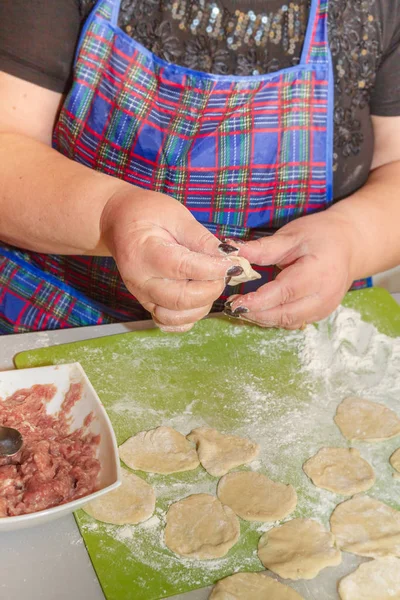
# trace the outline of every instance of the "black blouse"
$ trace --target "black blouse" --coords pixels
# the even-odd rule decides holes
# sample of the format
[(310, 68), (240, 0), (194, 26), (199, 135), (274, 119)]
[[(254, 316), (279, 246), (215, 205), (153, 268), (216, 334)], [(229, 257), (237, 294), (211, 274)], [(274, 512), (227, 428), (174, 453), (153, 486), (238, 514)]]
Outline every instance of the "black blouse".
[[(198, 70), (221, 74), (247, 75), (269, 73), (295, 65), (299, 62), (308, 20), (309, 0), (256, 0), (122, 0), (118, 24), (124, 31), (165, 60)], [(400, 0), (329, 0), (329, 32), (335, 79), (334, 193), (336, 200), (346, 197), (364, 184), (368, 176), (373, 154), (373, 135), (370, 116), (400, 116)], [(51, 90), (66, 93), (70, 86), (74, 53), (81, 27), (94, 4), (93, 0), (1, 0), (0, 5), (0, 69)]]

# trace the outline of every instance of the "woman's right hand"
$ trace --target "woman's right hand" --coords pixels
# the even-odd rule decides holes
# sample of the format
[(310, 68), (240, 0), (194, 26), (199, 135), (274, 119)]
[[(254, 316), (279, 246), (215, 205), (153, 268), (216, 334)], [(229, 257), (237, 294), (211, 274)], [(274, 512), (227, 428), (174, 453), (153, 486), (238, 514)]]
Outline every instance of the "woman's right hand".
[(122, 278), (127, 288), (152, 315), (155, 322), (162, 329), (168, 331), (185, 331), (209, 312), (213, 303), (221, 294), (225, 286), (225, 277), (231, 275), (232, 263), (218, 251), (219, 240), (200, 224), (182, 204), (166, 195), (129, 186), (115, 193), (106, 204), (101, 217), (101, 234), (115, 260)]

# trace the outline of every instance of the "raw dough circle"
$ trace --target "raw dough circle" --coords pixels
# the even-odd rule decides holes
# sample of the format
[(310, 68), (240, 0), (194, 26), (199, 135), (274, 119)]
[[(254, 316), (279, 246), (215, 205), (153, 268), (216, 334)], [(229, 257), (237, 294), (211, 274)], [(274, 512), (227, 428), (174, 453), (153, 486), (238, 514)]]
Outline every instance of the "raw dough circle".
[(154, 490), (149, 484), (139, 477), (123, 468), (121, 474), (122, 483), (118, 488), (87, 504), (82, 509), (92, 517), (103, 522), (117, 525), (132, 524), (140, 523), (150, 518), (154, 514), (156, 498)]
[(333, 512), (330, 519), (331, 529), (336, 538), (338, 547), (345, 551), (361, 556), (370, 557), (400, 556), (400, 512), (381, 502), (368, 496), (357, 496), (338, 505)]
[(217, 477), (224, 475), (231, 469), (250, 462), (258, 456), (260, 448), (257, 444), (247, 439), (232, 435), (227, 434), (223, 434), (214, 429), (205, 427), (200, 427), (193, 430), (187, 437), (188, 439), (196, 444), (198, 455), (201, 463), (208, 473)]
[(342, 434), (349, 440), (362, 440), (371, 442), (375, 442), (392, 438), (400, 434), (400, 420), (395, 412), (383, 405), (360, 398), (356, 397), (348, 397), (339, 404), (335, 418), (334, 419)]
[(171, 505), (166, 515), (165, 543), (170, 550), (179, 555), (190, 558), (204, 560), (222, 557), (235, 545), (239, 538), (240, 532), (239, 520), (231, 509), (224, 505), (214, 496), (207, 494), (195, 494), (178, 501)]
[(333, 535), (325, 530), (322, 525), (313, 520), (305, 519), (294, 519), (265, 533), (259, 540), (258, 551), (259, 558), (264, 566), (285, 579), (311, 579), (317, 576), (320, 571), (326, 567), (339, 565), (341, 561), (341, 553), (335, 546)]
[(208, 600), (304, 600), (296, 591), (268, 576), (260, 573), (237, 573), (219, 581), (214, 587)]
[[(392, 454), (389, 460), (390, 460), (390, 463), (394, 469), (400, 473), (400, 448), (399, 448)], [(397, 473), (393, 475), (396, 477), (398, 477)]]
[(168, 474), (192, 470), (198, 467), (200, 463), (196, 451), (184, 436), (170, 427), (162, 426), (155, 429), (140, 432), (123, 443), (119, 448), (119, 456), (128, 467), (137, 470), (154, 473)]
[(375, 482), (375, 476), (372, 467), (360, 455), (357, 449), (351, 448), (321, 448), (314, 456), (307, 460), (303, 466), (304, 471), (313, 482), (315, 486), (340, 494), (347, 495), (353, 495), (359, 492), (368, 490)]
[(239, 275), (231, 277), (228, 281), (228, 286), (234, 286), (243, 283), (259, 279), (262, 277), (258, 272), (254, 270), (248, 260), (243, 257), (235, 256), (228, 256), (229, 260), (235, 265), (242, 267), (243, 273)]
[(341, 580), (338, 588), (341, 600), (400, 600), (400, 559), (392, 557), (382, 558), (361, 564), (355, 571)]
[(288, 515), (295, 509), (297, 502), (297, 495), (295, 490), (292, 486), (274, 482), (262, 474), (248, 471), (228, 473), (218, 483), (217, 494), (221, 502), (231, 508), (241, 518), (248, 521), (273, 522), (282, 519)]

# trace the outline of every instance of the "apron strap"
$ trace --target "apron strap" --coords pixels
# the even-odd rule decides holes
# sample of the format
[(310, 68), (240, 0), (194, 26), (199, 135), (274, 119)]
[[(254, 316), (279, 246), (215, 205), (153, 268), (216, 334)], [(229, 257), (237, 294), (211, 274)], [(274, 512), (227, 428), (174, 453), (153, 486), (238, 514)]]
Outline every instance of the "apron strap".
[(76, 49), (74, 61), (74, 66), (76, 65), (78, 58), (81, 49), (88, 29), (95, 18), (100, 16), (100, 19), (108, 21), (113, 27), (117, 27), (119, 15), (121, 0), (97, 0), (82, 29)]
[(111, 24), (115, 27), (119, 26), (118, 25), (118, 21), (119, 15), (120, 10), (121, 0), (108, 0), (109, 4), (111, 4), (112, 9)]
[(330, 64), (330, 56), (328, 30), (328, 14), (329, 0), (312, 0), (307, 31), (302, 53), (301, 64)]
[(97, 0), (97, 1), (92, 11), (92, 15), (97, 15), (106, 20), (110, 22), (112, 26), (117, 26), (120, 8), (121, 0)]

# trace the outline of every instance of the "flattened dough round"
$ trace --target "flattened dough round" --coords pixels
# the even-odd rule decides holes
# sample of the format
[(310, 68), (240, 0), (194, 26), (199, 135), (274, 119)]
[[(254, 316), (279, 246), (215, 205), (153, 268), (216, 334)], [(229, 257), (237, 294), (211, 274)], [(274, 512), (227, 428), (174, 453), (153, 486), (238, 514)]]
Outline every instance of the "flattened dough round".
[(250, 281), (260, 279), (261, 275), (256, 271), (252, 267), (248, 260), (243, 257), (235, 256), (228, 256), (229, 260), (235, 265), (242, 267), (243, 273), (237, 276), (231, 277), (228, 282), (228, 285), (233, 286)]
[(400, 562), (399, 558), (390, 557), (376, 560), (361, 564), (355, 571), (341, 580), (338, 588), (341, 600), (400, 600)]
[(240, 532), (239, 520), (231, 509), (224, 505), (214, 496), (207, 494), (194, 494), (176, 502), (170, 506), (166, 516), (165, 543), (170, 550), (178, 555), (190, 558), (204, 560), (219, 558), (225, 555), (235, 545), (239, 538)]
[(331, 529), (336, 538), (338, 547), (345, 551), (361, 556), (370, 557), (400, 556), (400, 512), (381, 502), (368, 496), (357, 496), (338, 505), (333, 512), (330, 519)]
[(117, 525), (132, 524), (140, 523), (150, 518), (154, 514), (156, 498), (154, 490), (148, 483), (139, 477), (123, 468), (121, 474), (122, 483), (118, 488), (87, 504), (82, 508), (86, 513), (98, 520), (103, 522)]
[(128, 467), (137, 470), (154, 473), (168, 474), (192, 470), (199, 466), (199, 459), (196, 451), (188, 441), (185, 436), (170, 427), (162, 426), (155, 429), (140, 432), (123, 443), (119, 448), (119, 456)]
[(383, 405), (360, 398), (352, 396), (344, 399), (338, 407), (336, 415), (334, 419), (342, 434), (349, 440), (359, 440), (375, 442), (392, 438), (400, 434), (400, 420), (395, 412)]
[(218, 482), (217, 495), (222, 503), (228, 506), (241, 518), (248, 521), (273, 522), (282, 519), (288, 515), (295, 509), (297, 502), (297, 495), (295, 490), (292, 486), (274, 482), (264, 475), (250, 471), (228, 473)]
[(340, 494), (347, 495), (353, 495), (360, 492), (368, 490), (375, 482), (375, 476), (372, 467), (360, 455), (357, 449), (353, 448), (330, 448), (326, 447), (319, 450), (316, 455), (307, 460), (303, 466), (303, 470), (313, 482), (315, 486)]
[(247, 439), (232, 435), (221, 433), (214, 429), (205, 427), (193, 429), (187, 437), (191, 441), (196, 443), (197, 452), (201, 463), (205, 470), (212, 475), (218, 477), (224, 475), (231, 469), (250, 462), (258, 456), (260, 449), (258, 445)]
[(219, 581), (214, 587), (208, 600), (304, 600), (296, 591), (268, 576), (260, 573), (237, 573)]
[(341, 561), (341, 552), (336, 548), (333, 535), (324, 529), (322, 525), (313, 520), (305, 519), (294, 519), (265, 533), (259, 540), (258, 553), (260, 559), (264, 566), (285, 579), (313, 579), (325, 567), (338, 565)]
[[(400, 473), (400, 448), (399, 448), (392, 454), (389, 460), (390, 460), (390, 463), (395, 470)], [(396, 474), (394, 474), (395, 477), (400, 477)]]

